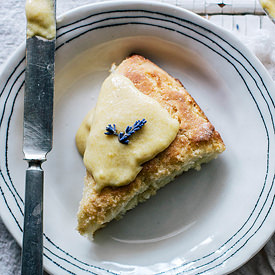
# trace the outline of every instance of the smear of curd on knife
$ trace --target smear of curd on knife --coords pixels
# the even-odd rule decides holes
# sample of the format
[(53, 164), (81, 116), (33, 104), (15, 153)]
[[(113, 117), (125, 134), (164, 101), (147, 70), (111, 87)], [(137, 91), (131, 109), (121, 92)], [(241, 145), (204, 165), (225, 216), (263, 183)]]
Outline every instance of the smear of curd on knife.
[(261, 3), (263, 9), (266, 10), (266, 11), (269, 15), (271, 17), (274, 19), (275, 19), (275, 0), (260, 0), (260, 4)]
[(52, 0), (27, 0), (25, 7), (27, 22), (27, 37), (29, 38), (33, 36), (39, 36), (50, 40), (54, 38), (56, 34), (55, 17), (54, 4)]
[[(142, 168), (142, 164), (153, 158), (168, 147), (175, 138), (179, 129), (179, 123), (177, 118), (173, 118), (169, 112), (154, 99), (140, 92), (128, 78), (117, 73), (112, 73), (104, 82), (101, 89), (95, 110), (90, 112), (84, 120), (77, 134), (76, 139), (79, 151), (84, 154), (84, 163), (89, 173), (94, 177), (96, 184), (95, 188), (98, 191), (107, 186), (122, 186), (128, 184), (134, 180)], [(120, 143), (117, 136), (113, 135), (105, 135), (107, 124), (116, 124), (118, 133), (124, 131), (128, 125), (132, 126), (136, 121), (144, 118), (148, 122), (137, 132), (129, 138), (129, 144), (127, 145)]]

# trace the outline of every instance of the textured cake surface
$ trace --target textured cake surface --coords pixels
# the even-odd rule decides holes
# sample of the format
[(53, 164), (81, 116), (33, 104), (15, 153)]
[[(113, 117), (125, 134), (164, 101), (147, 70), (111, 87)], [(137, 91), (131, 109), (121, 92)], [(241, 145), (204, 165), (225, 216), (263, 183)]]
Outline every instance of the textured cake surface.
[(90, 239), (96, 230), (104, 226), (110, 221), (115, 218), (119, 218), (127, 211), (156, 193), (157, 190), (171, 181), (177, 176), (191, 168), (200, 169), (200, 165), (209, 161), (225, 150), (225, 146), (220, 135), (209, 121), (201, 109), (179, 81), (175, 79), (152, 62), (139, 55), (135, 55), (126, 59), (116, 68), (116, 72), (122, 74), (131, 80), (139, 91), (157, 100), (171, 115), (179, 121), (180, 127), (176, 137), (169, 147), (152, 159), (144, 164), (142, 169), (133, 182), (125, 186), (115, 188), (105, 187), (100, 193), (95, 190), (95, 183), (93, 177), (88, 172), (85, 178), (84, 184), (83, 197), (80, 203), (78, 215), (78, 231), (83, 235), (87, 235)]

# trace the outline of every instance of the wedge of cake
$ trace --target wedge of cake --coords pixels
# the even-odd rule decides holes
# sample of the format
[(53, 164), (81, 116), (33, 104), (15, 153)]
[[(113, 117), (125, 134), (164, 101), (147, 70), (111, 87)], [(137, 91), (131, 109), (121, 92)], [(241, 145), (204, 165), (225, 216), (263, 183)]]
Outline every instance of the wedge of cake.
[[(104, 226), (113, 219), (121, 218), (126, 212), (156, 193), (157, 190), (173, 180), (177, 176), (191, 168), (200, 169), (201, 164), (208, 162), (225, 150), (225, 146), (219, 134), (192, 97), (188, 93), (179, 80), (175, 79), (152, 62), (139, 55), (133, 55), (122, 62), (115, 70), (116, 74), (122, 75), (131, 81), (141, 94), (142, 93), (160, 104), (178, 124), (176, 134), (170, 142), (168, 147), (143, 164), (140, 170), (131, 182), (122, 186), (109, 186), (106, 184), (99, 190), (92, 171), (88, 169), (84, 184), (83, 197), (80, 203), (78, 215), (78, 231), (82, 234), (92, 239), (95, 231)], [(81, 127), (89, 134), (90, 128), (92, 121), (93, 112), (89, 112)], [(83, 154), (85, 150), (86, 139), (82, 139), (77, 136), (77, 141), (81, 140), (82, 147), (79, 145), (79, 151)]]

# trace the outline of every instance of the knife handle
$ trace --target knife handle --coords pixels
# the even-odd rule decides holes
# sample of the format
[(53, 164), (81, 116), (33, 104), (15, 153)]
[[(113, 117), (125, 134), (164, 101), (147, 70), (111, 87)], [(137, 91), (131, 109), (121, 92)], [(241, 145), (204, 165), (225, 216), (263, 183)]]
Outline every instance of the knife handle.
[(30, 161), (28, 169), (26, 170), (25, 197), (24, 227), (23, 236), (23, 243), (21, 273), (23, 275), (38, 275), (43, 274), (43, 184), (44, 172), (41, 167), (41, 162), (37, 161)]

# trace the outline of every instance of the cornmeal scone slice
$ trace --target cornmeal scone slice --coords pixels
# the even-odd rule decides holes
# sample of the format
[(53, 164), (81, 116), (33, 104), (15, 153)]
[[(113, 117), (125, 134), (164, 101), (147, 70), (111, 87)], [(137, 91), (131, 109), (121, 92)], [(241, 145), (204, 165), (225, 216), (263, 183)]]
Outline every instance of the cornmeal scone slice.
[(95, 190), (95, 183), (93, 177), (88, 172), (85, 178), (83, 194), (78, 213), (78, 231), (82, 234), (92, 239), (94, 232), (115, 218), (120, 218), (123, 214), (151, 196), (155, 194), (157, 190), (173, 180), (177, 176), (191, 168), (200, 169), (201, 164), (209, 161), (225, 150), (225, 146), (219, 134), (192, 97), (188, 93), (180, 82), (172, 77), (167, 73), (149, 60), (139, 55), (134, 55), (124, 60), (116, 69), (116, 72), (125, 76), (131, 80), (139, 91), (157, 100), (171, 115), (179, 121), (180, 127), (176, 137), (169, 147), (152, 159), (144, 164), (143, 168), (134, 181), (127, 185), (115, 188), (109, 187), (105, 187), (100, 193)]

